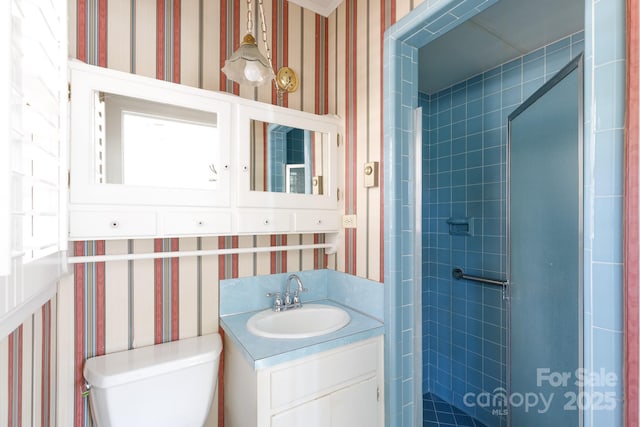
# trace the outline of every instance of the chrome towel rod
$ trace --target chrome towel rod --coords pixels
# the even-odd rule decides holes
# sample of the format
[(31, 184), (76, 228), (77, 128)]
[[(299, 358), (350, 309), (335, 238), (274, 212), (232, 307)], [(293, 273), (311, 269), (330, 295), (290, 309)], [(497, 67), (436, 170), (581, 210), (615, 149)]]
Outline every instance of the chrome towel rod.
[(509, 283), (505, 280), (490, 279), (478, 276), (470, 275), (465, 274), (463, 270), (459, 267), (453, 269), (453, 277), (458, 280), (463, 279), (475, 281), (479, 282), (504, 287)]

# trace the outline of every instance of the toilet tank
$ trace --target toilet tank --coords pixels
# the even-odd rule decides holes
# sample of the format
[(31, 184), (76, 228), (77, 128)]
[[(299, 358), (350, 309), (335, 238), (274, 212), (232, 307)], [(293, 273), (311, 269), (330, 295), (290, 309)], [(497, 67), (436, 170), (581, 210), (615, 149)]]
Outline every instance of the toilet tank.
[(221, 338), (217, 333), (203, 336), (186, 339), (124, 351), (87, 359), (84, 368), (84, 376), (90, 387), (89, 396), (91, 413), (96, 427), (150, 426), (159, 427), (202, 427), (208, 414), (217, 382), (219, 358), (222, 347)]

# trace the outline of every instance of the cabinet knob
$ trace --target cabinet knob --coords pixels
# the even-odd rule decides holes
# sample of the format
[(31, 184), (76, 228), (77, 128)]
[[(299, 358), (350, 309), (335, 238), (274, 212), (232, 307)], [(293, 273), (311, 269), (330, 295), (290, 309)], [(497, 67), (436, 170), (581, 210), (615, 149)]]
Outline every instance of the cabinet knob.
[(119, 221), (115, 220), (114, 220), (110, 222), (110, 227), (115, 229), (118, 228), (119, 228)]
[(317, 220), (317, 225), (321, 225), (322, 224), (322, 220), (320, 219)]
[(245, 172), (247, 172), (249, 169), (247, 165), (243, 165), (242, 170)]
[(263, 223), (265, 224), (263, 225), (268, 225), (270, 224), (270, 220), (268, 219), (269, 218), (265, 219)]
[(203, 220), (199, 220), (196, 222), (198, 226), (202, 226), (204, 225), (204, 221)]

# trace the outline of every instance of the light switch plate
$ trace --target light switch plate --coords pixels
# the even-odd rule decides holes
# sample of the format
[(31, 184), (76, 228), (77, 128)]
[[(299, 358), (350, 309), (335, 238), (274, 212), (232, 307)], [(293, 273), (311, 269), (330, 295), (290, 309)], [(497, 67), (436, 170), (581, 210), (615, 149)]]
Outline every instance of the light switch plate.
[(344, 228), (356, 228), (356, 215), (343, 215), (342, 223)]

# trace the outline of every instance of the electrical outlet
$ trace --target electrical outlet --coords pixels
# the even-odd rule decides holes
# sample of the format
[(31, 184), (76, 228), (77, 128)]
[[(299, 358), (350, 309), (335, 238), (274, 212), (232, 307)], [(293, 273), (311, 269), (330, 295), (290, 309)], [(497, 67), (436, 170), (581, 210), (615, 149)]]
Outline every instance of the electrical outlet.
[(356, 228), (356, 215), (343, 215), (342, 223), (344, 228)]

